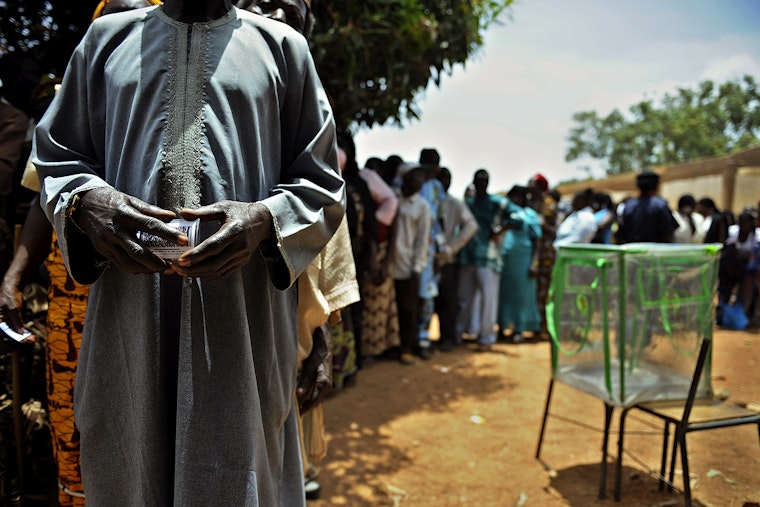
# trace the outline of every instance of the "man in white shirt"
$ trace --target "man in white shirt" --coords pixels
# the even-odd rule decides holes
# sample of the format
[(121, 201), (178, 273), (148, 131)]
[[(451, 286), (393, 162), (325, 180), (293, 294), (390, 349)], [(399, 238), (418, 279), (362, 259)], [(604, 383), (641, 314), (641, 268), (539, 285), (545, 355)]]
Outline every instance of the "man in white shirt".
[(400, 362), (411, 365), (414, 361), (413, 354), (418, 347), (418, 318), (419, 301), (418, 296), (420, 275), (427, 264), (428, 252), (428, 238), (431, 224), (429, 207), (419, 192), (425, 179), (425, 172), (417, 166), (404, 174), (396, 226), (397, 230), (395, 238), (395, 254), (392, 272), (395, 283), (401, 346)]
[(594, 190), (586, 189), (575, 194), (572, 201), (572, 211), (562, 222), (557, 229), (556, 237), (553, 243), (555, 249), (562, 245), (580, 243), (590, 243), (594, 236), (597, 230), (597, 225), (591, 205)]

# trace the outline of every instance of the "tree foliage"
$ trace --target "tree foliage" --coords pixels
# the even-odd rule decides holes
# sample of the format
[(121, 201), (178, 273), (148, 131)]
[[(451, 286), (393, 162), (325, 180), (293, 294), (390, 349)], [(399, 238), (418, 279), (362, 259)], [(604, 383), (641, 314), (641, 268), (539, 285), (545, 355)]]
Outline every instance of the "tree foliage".
[(99, 0), (76, 1), (56, 0), (0, 0), (0, 52), (14, 52), (27, 54), (40, 63), (42, 68), (48, 72), (60, 74), (62, 73), (74, 48), (84, 34)]
[(339, 126), (368, 127), (389, 122), (400, 124), (405, 120), (420, 118), (416, 102), (429, 84), (440, 85), (442, 76), (450, 74), (457, 64), (463, 64), (482, 44), (485, 30), (501, 16), (513, 0), (472, 0), (468, 2), (448, 0), (376, 0), (360, 2), (347, 2), (335, 0), (318, 0), (313, 8), (317, 23), (311, 37), (312, 49), (320, 76), (331, 99)]
[(568, 138), (569, 145), (565, 157), (568, 162), (588, 157), (602, 161), (608, 174), (612, 174), (730, 153), (758, 143), (760, 134), (760, 87), (752, 76), (746, 75), (742, 78), (717, 84), (709, 80), (701, 82), (695, 89), (679, 88), (675, 94), (667, 94), (659, 101), (645, 100), (630, 107), (627, 116), (616, 109), (605, 117), (594, 111), (577, 112), (573, 116), (574, 125), (571, 129)]
[[(398, 123), (419, 117), (420, 112), (416, 104), (424, 90), (431, 84), (440, 85), (442, 76), (451, 73), (457, 64), (463, 64), (482, 45), (485, 30), (505, 12), (513, 0), (471, 0), (466, 2), (450, 0), (370, 0), (359, 2), (336, 0), (314, 0), (312, 4), (316, 22), (310, 41), (318, 70), (335, 110), (336, 120), (340, 128), (370, 127), (388, 122)], [(85, 32), (98, 0), (0, 0), (0, 48), (29, 54), (42, 63), (44, 69), (60, 73), (64, 68), (73, 49)]]

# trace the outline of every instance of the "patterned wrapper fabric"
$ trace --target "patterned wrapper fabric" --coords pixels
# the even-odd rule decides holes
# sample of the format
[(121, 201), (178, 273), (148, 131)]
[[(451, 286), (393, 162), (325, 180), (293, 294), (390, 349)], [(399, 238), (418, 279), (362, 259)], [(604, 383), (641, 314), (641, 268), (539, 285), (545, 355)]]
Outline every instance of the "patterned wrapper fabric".
[(50, 254), (46, 263), (50, 278), (48, 297), (49, 303), (47, 318), (47, 375), (48, 407), (52, 440), (58, 466), (59, 492), (59, 505), (64, 506), (84, 506), (85, 502), (79, 465), (79, 435), (74, 423), (73, 402), (73, 392), (77, 361), (80, 347), (88, 293), (88, 288), (75, 283), (67, 273), (54, 235)]

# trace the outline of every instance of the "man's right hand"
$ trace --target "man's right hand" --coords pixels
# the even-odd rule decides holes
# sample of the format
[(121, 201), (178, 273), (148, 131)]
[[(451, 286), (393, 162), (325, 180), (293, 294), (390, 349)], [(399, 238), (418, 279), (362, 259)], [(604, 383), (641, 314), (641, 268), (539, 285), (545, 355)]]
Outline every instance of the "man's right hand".
[(118, 191), (111, 187), (101, 187), (84, 192), (79, 203), (70, 218), (75, 226), (87, 235), (96, 251), (105, 257), (116, 267), (129, 273), (162, 273), (170, 270), (169, 264), (151, 252), (137, 240), (137, 231), (143, 231), (181, 245), (186, 245), (189, 239), (179, 231), (165, 224), (176, 216), (174, 212), (147, 203)]

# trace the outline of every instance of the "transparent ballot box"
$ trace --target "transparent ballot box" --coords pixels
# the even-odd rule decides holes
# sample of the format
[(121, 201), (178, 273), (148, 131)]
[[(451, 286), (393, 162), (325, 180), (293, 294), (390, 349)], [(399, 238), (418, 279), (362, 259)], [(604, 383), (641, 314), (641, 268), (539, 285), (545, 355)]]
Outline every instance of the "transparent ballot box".
[[(611, 405), (627, 407), (640, 402), (686, 398), (702, 338), (712, 335), (720, 245), (683, 245), (636, 243), (624, 245), (567, 245), (559, 248), (554, 269), (547, 312), (547, 320), (552, 339), (553, 378), (601, 399)], [(699, 388), (705, 394), (710, 388), (710, 362), (708, 358)]]

